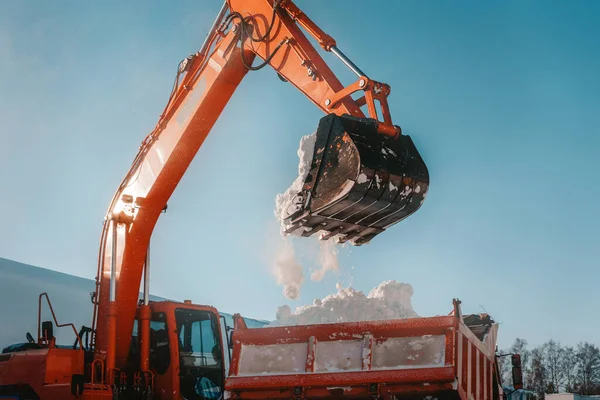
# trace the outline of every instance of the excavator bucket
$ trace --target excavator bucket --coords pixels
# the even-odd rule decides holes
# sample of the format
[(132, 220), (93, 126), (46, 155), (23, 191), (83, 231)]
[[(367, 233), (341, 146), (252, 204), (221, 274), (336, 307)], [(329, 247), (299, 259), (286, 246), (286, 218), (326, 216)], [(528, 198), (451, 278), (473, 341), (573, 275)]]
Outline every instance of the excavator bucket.
[(339, 116), (331, 114), (321, 119), (317, 130), (312, 161), (301, 190), (292, 199), (284, 211), (285, 232), (310, 236), (319, 232), (322, 239), (336, 238), (339, 243), (349, 242), (354, 245), (364, 244), (389, 227), (414, 213), (421, 206), (428, 190), (429, 176), (427, 168), (409, 136), (401, 135), (394, 139), (377, 132), (377, 121), (365, 118), (358, 118), (347, 115)]

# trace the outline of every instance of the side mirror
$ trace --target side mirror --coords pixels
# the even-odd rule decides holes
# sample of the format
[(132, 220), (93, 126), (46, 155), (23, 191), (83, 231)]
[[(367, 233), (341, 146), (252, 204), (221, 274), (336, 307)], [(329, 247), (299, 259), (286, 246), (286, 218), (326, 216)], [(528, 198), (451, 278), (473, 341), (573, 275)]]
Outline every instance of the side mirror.
[(53, 330), (53, 325), (52, 321), (43, 321), (42, 324), (41, 328), (42, 332), (42, 337), (49, 341), (53, 339), (54, 339)]
[(515, 390), (522, 389), (523, 387), (523, 378), (522, 371), (521, 358), (519, 354), (514, 354), (511, 356), (512, 368), (512, 374), (513, 386)]
[(233, 350), (233, 331), (235, 330), (231, 329), (228, 333), (228, 341), (229, 349)]

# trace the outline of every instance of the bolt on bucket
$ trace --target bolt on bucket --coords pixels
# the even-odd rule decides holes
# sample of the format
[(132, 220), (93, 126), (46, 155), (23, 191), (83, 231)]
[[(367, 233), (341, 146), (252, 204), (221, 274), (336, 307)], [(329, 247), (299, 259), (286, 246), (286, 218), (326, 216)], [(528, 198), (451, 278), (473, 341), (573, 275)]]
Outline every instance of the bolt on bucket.
[(339, 243), (349, 242), (354, 245), (364, 244), (386, 229), (417, 211), (425, 199), (429, 183), (429, 174), (425, 164), (409, 136), (400, 135), (396, 138), (391, 138), (377, 132), (378, 121), (367, 118), (358, 118), (347, 115), (339, 116), (331, 114), (321, 118), (317, 131), (311, 164), (301, 189), (287, 204), (283, 214), (286, 233), (295, 233), (307, 237), (319, 232), (322, 239), (336, 238)]

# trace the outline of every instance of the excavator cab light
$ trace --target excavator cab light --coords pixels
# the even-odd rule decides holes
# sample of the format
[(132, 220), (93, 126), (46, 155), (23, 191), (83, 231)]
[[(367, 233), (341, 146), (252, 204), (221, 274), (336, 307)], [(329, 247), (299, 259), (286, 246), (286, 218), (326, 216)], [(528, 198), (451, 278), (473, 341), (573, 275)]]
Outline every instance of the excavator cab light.
[(363, 245), (392, 225), (406, 218), (418, 210), (425, 199), (429, 183), (429, 174), (426, 166), (410, 137), (406, 135), (391, 138), (378, 133), (378, 123), (375, 119), (329, 114), (321, 119), (317, 130), (312, 161), (300, 192), (295, 195), (287, 209), (284, 218), (287, 233), (298, 232), (303, 236), (310, 236), (321, 231), (321, 240), (336, 237), (339, 243), (349, 242), (354, 245)]

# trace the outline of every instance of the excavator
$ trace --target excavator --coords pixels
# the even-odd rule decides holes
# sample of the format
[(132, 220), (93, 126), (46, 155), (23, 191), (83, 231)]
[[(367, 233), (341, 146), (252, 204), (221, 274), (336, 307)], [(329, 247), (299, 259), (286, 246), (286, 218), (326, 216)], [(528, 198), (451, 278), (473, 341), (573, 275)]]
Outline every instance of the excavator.
[[(248, 73), (269, 66), (279, 78), (295, 87), (325, 114), (318, 123), (312, 161), (301, 188), (287, 207), (284, 220), (287, 232), (300, 232), (303, 237), (320, 234), (322, 239), (335, 238), (359, 247), (418, 210), (425, 198), (430, 183), (427, 168), (413, 142), (392, 120), (387, 100), (391, 92), (390, 86), (370, 78), (339, 49), (335, 40), (324, 32), (290, 0), (226, 0), (200, 49), (179, 63), (172, 92), (155, 128), (143, 141), (131, 166), (114, 195), (105, 218), (101, 235), (92, 323), (79, 331), (71, 324), (59, 324), (47, 295), (40, 295), (37, 339), (27, 333), (28, 342), (12, 346), (0, 355), (0, 396), (24, 399), (217, 399), (222, 397), (230, 340), (218, 311), (211, 307), (182, 302), (149, 302), (150, 240), (154, 226), (183, 175), (239, 84)], [(310, 40), (335, 56), (357, 76), (354, 82), (344, 87)], [(54, 327), (70, 327), (75, 333), (75, 344), (66, 347), (55, 344)], [(40, 321), (43, 300), (51, 308), (53, 320)]]

